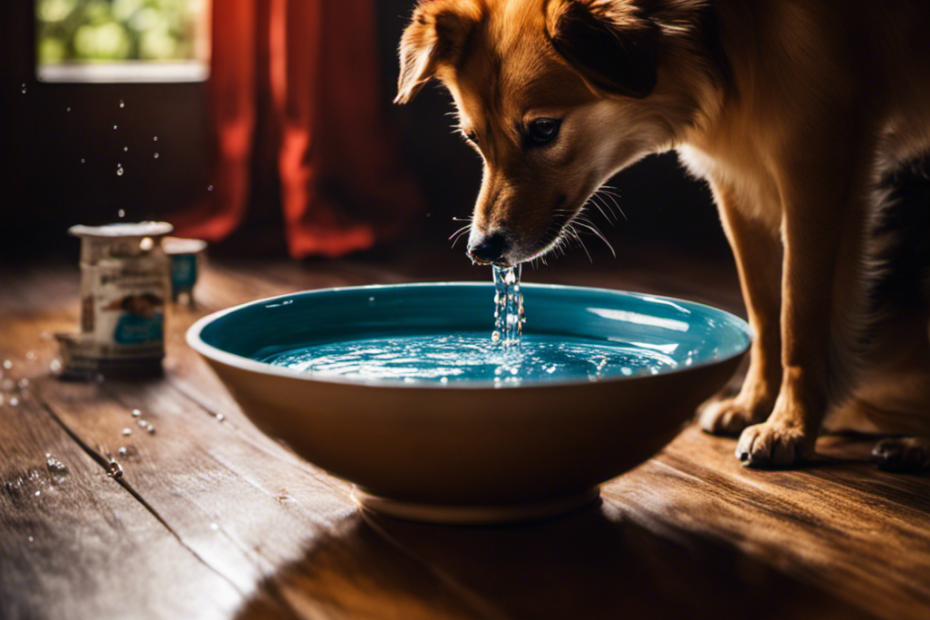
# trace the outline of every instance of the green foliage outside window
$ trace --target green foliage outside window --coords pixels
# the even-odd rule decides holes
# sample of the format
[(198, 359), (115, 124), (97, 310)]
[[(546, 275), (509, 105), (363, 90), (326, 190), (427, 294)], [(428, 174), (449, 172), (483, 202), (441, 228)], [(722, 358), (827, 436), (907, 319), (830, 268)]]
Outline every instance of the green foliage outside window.
[(40, 64), (56, 64), (68, 62), (98, 62), (131, 60), (176, 61), (197, 60), (196, 40), (206, 0), (37, 0), (38, 58)]

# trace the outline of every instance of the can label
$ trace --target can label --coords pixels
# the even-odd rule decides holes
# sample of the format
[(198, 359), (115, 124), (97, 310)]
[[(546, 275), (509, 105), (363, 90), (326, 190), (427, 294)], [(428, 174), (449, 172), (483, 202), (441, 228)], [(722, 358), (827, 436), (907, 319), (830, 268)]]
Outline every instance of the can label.
[(87, 333), (92, 333), (100, 358), (161, 358), (164, 354), (164, 332), (166, 299), (169, 289), (167, 258), (163, 255), (121, 261), (115, 260), (102, 261), (94, 265), (82, 265), (82, 287), (83, 309), (90, 312), (82, 323)]

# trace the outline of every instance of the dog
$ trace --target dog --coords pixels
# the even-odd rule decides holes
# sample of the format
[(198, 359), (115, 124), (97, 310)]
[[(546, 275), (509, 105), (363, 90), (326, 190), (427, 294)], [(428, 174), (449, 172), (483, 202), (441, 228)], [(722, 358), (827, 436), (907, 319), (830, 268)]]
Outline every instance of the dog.
[[(910, 181), (930, 187), (923, 172), (903, 173), (930, 154), (930, 3), (901, 0), (568, 0), (432, 0), (419, 3), (401, 39), (397, 104), (406, 102), (433, 77), (448, 89), (458, 113), (461, 132), (484, 160), (483, 178), (470, 229), (468, 252), (475, 262), (513, 265), (542, 255), (557, 245), (594, 192), (612, 175), (647, 155), (675, 149), (688, 172), (708, 182), (734, 255), (754, 341), (746, 377), (738, 394), (703, 409), (699, 424), (710, 433), (740, 434), (735, 455), (748, 466), (790, 467), (812, 458), (816, 438), (823, 429), (896, 435), (877, 445), (874, 453), (885, 468), (930, 466), (930, 318), (926, 279), (895, 285), (916, 292), (908, 305), (875, 298), (885, 288), (894, 288), (890, 262), (902, 231), (887, 220), (890, 212), (930, 214), (930, 199), (918, 200), (905, 187)], [(915, 242), (930, 245), (930, 234)]]

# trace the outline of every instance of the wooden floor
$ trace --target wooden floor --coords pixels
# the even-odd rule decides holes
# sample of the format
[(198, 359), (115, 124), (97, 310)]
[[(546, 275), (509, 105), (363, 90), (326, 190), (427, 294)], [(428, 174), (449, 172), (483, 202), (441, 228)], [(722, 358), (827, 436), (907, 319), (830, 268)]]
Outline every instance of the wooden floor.
[[(77, 265), (44, 264), (10, 267), (0, 274), (0, 395), (0, 618), (166, 618), (442, 619), (781, 618), (925, 620), (930, 617), (930, 477), (881, 473), (867, 462), (871, 440), (822, 437), (816, 462), (798, 471), (756, 471), (743, 468), (734, 457), (735, 440), (708, 436), (691, 427), (651, 461), (604, 486), (600, 503), (560, 519), (518, 526), (470, 528), (422, 525), (361, 513), (349, 499), (350, 486), (319, 471), (253, 428), (205, 365), (183, 343), (184, 330), (199, 316), (237, 303), (289, 291), (338, 285), (490, 277), (458, 256), (443, 260), (413, 249), (386, 257), (329, 262), (213, 262), (200, 281), (197, 309), (178, 308), (170, 318), (165, 378), (143, 382), (65, 383), (49, 375), (57, 347), (49, 334), (77, 329)], [(742, 312), (732, 265), (632, 250), (590, 266), (569, 261), (523, 275), (525, 280), (615, 287), (683, 296)], [(152, 435), (136, 424), (140, 418), (155, 426)], [(110, 476), (116, 462), (123, 475)]]

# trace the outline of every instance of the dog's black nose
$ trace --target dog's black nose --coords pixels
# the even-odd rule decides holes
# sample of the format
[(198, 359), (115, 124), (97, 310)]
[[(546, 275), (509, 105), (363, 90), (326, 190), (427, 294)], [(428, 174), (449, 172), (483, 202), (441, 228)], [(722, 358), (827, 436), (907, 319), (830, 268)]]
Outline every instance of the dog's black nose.
[(500, 233), (494, 233), (485, 237), (476, 244), (469, 246), (468, 251), (468, 255), (474, 260), (478, 262), (488, 263), (498, 261), (503, 255), (507, 248), (506, 238)]

